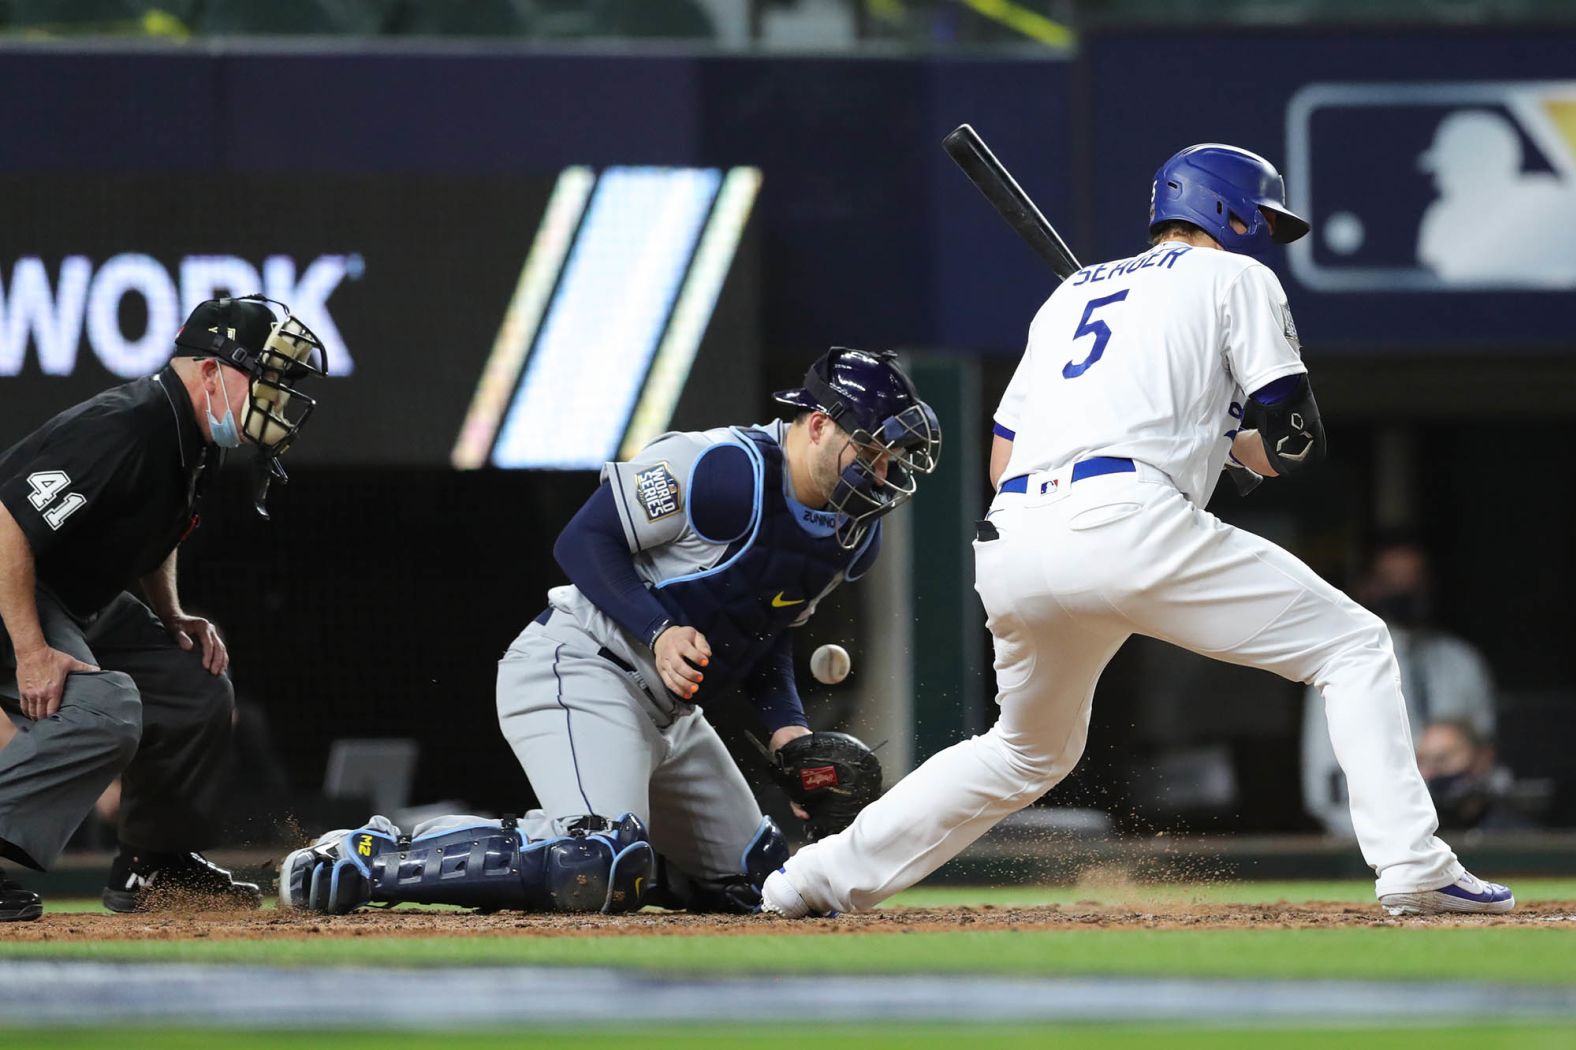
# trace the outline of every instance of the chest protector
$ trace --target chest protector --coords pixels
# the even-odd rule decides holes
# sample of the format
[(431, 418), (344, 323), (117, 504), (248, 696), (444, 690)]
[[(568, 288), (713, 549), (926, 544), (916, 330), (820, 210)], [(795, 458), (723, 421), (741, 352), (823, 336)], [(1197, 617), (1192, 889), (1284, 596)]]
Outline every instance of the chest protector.
[(744, 536), (730, 544), (713, 568), (660, 582), (653, 592), (677, 623), (699, 629), (713, 651), (705, 673), (707, 691), (737, 684), (773, 645), (781, 633), (804, 615), (808, 606), (841, 583), (878, 534), (878, 522), (854, 550), (844, 549), (832, 535), (815, 535), (800, 524), (784, 495), (784, 453), (776, 441), (756, 431), (735, 428), (734, 433), (757, 466), (753, 521)]

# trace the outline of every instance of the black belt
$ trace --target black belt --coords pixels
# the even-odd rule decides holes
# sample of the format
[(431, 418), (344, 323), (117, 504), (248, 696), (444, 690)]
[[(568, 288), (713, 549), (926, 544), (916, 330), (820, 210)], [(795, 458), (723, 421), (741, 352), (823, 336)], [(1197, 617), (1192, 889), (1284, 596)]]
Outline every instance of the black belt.
[(692, 706), (690, 701), (674, 694), (663, 685), (660, 691), (668, 698), (668, 707), (665, 709), (657, 693), (647, 683), (639, 671), (616, 653), (606, 647), (599, 647), (598, 655), (631, 677), (659, 709), (671, 719), (675, 717), (677, 705)]
[[(622, 656), (604, 645), (597, 648), (596, 654), (612, 665), (628, 675), (639, 675), (636, 669)], [(538, 623), (545, 627), (548, 620), (552, 620), (554, 611), (551, 604), (541, 612), (536, 613), (536, 619), (530, 623)]]
[(598, 655), (602, 658), (613, 664), (628, 674), (635, 675), (639, 674), (636, 668), (607, 647), (599, 647)]
[[(620, 669), (627, 674), (634, 676), (643, 683), (638, 669), (609, 648), (600, 646), (597, 655)], [(545, 626), (551, 618), (555, 610), (550, 605), (534, 618), (534, 623)], [(648, 695), (652, 695), (651, 691), (647, 688)]]

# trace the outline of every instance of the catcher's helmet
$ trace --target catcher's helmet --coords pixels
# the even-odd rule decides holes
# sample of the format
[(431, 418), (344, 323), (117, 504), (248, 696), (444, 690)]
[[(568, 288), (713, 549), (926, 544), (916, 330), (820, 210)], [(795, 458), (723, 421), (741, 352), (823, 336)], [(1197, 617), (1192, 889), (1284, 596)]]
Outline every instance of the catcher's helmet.
[[(776, 392), (774, 400), (800, 409), (824, 412), (866, 452), (845, 469), (828, 505), (840, 513), (836, 537), (845, 548), (855, 547), (873, 521), (910, 499), (917, 488), (917, 475), (931, 473), (937, 465), (942, 431), (934, 411), (918, 397), (916, 388), (891, 351), (874, 352), (834, 347), (810, 366), (802, 388)], [(887, 456), (887, 473), (883, 479), (872, 465), (881, 455)]]
[[(300, 392), (296, 384), (308, 376), (326, 374), (326, 355), (322, 342), (282, 304), (256, 293), (245, 297), (208, 300), (198, 304), (175, 337), (175, 356), (213, 358), (248, 375), (250, 382), (248, 402), (241, 430), (257, 445), (255, 507), (266, 518), (266, 494), (271, 477), (286, 478), (278, 457), (288, 449), (315, 408), (317, 401)], [(279, 306), (285, 316), (277, 318), (269, 303)]]
[[(1228, 250), (1255, 254), (1273, 243), (1289, 243), (1308, 233), (1310, 223), (1286, 208), (1284, 181), (1271, 162), (1247, 150), (1223, 144), (1209, 143), (1190, 146), (1168, 159), (1156, 173), (1151, 197), (1150, 230), (1167, 220), (1185, 220), (1201, 227)], [(1230, 226), (1233, 216), (1248, 228), (1241, 235)]]

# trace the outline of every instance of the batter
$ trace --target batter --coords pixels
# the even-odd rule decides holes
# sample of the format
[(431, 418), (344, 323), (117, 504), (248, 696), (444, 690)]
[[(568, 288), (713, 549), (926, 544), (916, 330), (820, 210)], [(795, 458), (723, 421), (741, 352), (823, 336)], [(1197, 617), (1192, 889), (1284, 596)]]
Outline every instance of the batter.
[(1290, 476), (1313, 467), (1324, 455), (1325, 438), (1284, 293), (1274, 273), (1249, 255), (1303, 236), (1310, 225), (1285, 207), (1282, 177), (1265, 159), (1236, 147), (1205, 143), (1175, 154), (1156, 174), (1150, 217), (1150, 251), (1080, 270), (1055, 291), (1032, 321), (1026, 352), (997, 411), (990, 478), (999, 489), (975, 540), (977, 584), (994, 641), (1000, 719), (991, 730), (936, 755), (863, 812), (847, 830), (803, 849), (765, 883), (763, 909), (790, 917), (869, 908), (940, 867), (1002, 818), (1034, 802), (1069, 774), (1084, 749), (1098, 675), (1127, 638), (1136, 633), (1315, 686), (1324, 699), (1333, 748), (1348, 781), (1353, 824), (1382, 904), (1393, 913), (1510, 910), (1515, 902), (1508, 888), (1473, 878), (1438, 837), (1436, 813), (1414, 759), (1397, 666), (1386, 626), (1290, 554), (1256, 535), (1228, 526), (1203, 510), (1229, 455), (1263, 476)]

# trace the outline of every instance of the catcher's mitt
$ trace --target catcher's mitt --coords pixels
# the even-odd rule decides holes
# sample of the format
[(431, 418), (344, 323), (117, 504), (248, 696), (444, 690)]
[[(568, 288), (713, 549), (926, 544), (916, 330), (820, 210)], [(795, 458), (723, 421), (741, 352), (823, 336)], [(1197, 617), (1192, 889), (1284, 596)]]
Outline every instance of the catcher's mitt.
[(811, 816), (806, 825), (812, 841), (840, 832), (851, 823), (862, 808), (880, 795), (882, 772), (879, 760), (863, 742), (848, 734), (837, 732), (815, 732), (791, 740), (777, 750), (771, 769), (772, 776), (792, 801), (800, 805)]

